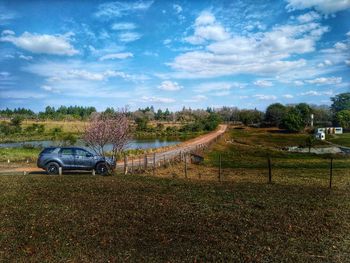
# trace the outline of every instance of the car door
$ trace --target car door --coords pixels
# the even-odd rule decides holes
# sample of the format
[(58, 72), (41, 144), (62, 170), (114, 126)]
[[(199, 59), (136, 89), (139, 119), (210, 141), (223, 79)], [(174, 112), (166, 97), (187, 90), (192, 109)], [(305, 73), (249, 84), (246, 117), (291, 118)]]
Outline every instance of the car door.
[(62, 148), (59, 153), (59, 156), (62, 163), (63, 164), (63, 168), (69, 169), (70, 168), (74, 168), (75, 164), (74, 156), (74, 152), (72, 148)]
[(75, 149), (74, 153), (75, 159), (75, 167), (81, 169), (89, 169), (92, 167), (93, 159), (93, 155), (87, 151), (83, 149)]

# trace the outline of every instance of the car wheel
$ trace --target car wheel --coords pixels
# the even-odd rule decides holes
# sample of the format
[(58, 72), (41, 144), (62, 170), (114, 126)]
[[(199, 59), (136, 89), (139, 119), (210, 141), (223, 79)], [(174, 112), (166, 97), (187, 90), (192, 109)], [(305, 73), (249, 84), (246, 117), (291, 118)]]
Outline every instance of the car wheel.
[(103, 176), (108, 174), (108, 168), (106, 164), (107, 163), (98, 163), (96, 167), (96, 170), (97, 174), (103, 175)]
[(46, 166), (46, 170), (49, 175), (57, 175), (59, 174), (59, 170), (60, 166), (56, 163), (55, 162), (51, 162)]

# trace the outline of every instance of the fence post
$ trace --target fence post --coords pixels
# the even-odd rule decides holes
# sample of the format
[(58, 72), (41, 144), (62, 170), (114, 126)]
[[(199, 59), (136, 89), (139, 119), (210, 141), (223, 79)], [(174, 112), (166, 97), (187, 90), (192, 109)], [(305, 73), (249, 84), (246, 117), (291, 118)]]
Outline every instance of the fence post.
[(148, 163), (147, 154), (145, 154), (144, 159), (144, 170), (147, 170)]
[(95, 170), (94, 168), (92, 171), (92, 175), (95, 176), (96, 175)]
[(181, 150), (179, 155), (180, 157), (180, 162), (182, 162), (182, 151)]
[(62, 167), (60, 165), (59, 170), (59, 174), (61, 177), (62, 173)]
[(271, 161), (270, 154), (268, 157), (268, 165), (269, 175), (268, 182), (271, 183), (272, 183), (272, 174)]
[(187, 155), (185, 152), (184, 156), (185, 166), (185, 178), (187, 178)]
[(221, 167), (222, 169), (221, 162), (222, 162), (221, 158), (221, 154), (219, 154), (219, 175), (218, 178), (220, 183), (221, 181), (221, 176), (222, 172)]
[(153, 176), (155, 176), (156, 166), (156, 153), (153, 153)]
[(131, 173), (134, 174), (134, 159), (132, 156), (131, 161)]
[(330, 190), (332, 188), (332, 184), (333, 170), (333, 157), (331, 157), (330, 164), (330, 171), (329, 186)]
[(125, 176), (128, 172), (128, 159), (127, 155), (124, 155), (124, 174)]

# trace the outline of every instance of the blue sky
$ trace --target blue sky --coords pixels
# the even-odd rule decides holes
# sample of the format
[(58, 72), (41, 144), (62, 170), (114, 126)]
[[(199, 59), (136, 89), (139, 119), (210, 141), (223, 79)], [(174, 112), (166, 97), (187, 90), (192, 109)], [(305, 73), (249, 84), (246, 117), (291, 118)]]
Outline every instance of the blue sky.
[(350, 0), (328, 0), (240, 1), (167, 1), (163, 0), (106, 2), (102, 1), (0, 1), (0, 108), (26, 107), (38, 111), (47, 106), (74, 105), (95, 106), (99, 111), (109, 107), (121, 107), (127, 105), (132, 109), (152, 105), (156, 108), (180, 109), (184, 106), (194, 108), (230, 106), (264, 109), (268, 105), (275, 102), (288, 103), (306, 102), (316, 104), (330, 104), (330, 98), (336, 94), (350, 91)]

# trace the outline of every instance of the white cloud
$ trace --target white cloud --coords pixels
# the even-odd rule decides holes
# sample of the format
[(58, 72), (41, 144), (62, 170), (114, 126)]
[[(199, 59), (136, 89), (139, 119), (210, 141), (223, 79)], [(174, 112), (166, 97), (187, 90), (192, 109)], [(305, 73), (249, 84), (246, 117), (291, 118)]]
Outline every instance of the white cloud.
[(333, 95), (333, 92), (331, 91), (319, 91), (312, 90), (299, 94), (302, 96), (325, 96), (323, 95), (329, 96)]
[(153, 3), (153, 1), (141, 1), (133, 2), (135, 1), (129, 2), (121, 2), (117, 1), (115, 2), (109, 2), (101, 4), (98, 6), (98, 10), (95, 14), (96, 17), (108, 19), (116, 17), (121, 17), (126, 15), (130, 13), (134, 13), (140, 11), (145, 11), (149, 9)]
[(257, 94), (252, 97), (254, 97), (258, 99), (259, 100), (266, 100), (270, 101), (275, 100), (278, 98), (274, 95), (269, 95)]
[(132, 42), (137, 40), (141, 38), (142, 36), (141, 34), (134, 32), (127, 32), (119, 34), (119, 40), (123, 42)]
[(133, 30), (137, 28), (135, 24), (133, 23), (115, 23), (110, 27), (114, 30)]
[(124, 59), (128, 58), (133, 57), (133, 54), (129, 52), (124, 52), (126, 53), (119, 53), (107, 54), (101, 57), (100, 60), (102, 61), (107, 60), (120, 59)]
[(158, 87), (159, 89), (167, 91), (177, 91), (183, 88), (183, 87), (176, 82), (168, 81), (163, 81)]
[(303, 86), (304, 84), (304, 82), (300, 80), (295, 80), (294, 83), (296, 86)]
[(185, 40), (186, 41), (194, 45), (201, 44), (207, 41), (220, 41), (228, 39), (231, 36), (221, 24), (216, 22), (215, 17), (209, 12), (205, 11), (200, 14), (196, 21), (194, 25), (194, 34), (191, 36), (186, 37)]
[(4, 35), (0, 38), (0, 41), (5, 42), (9, 42), (22, 49), (35, 53), (59, 55), (66, 55), (70, 56), (80, 53), (70, 44), (70, 38), (72, 35), (72, 33), (68, 33), (64, 35), (52, 35), (42, 34), (44, 35), (37, 34), (33, 34), (28, 32), (24, 32), (21, 36), (16, 37), (16, 36), (8, 33)]
[(189, 102), (192, 103), (200, 102), (204, 101), (208, 99), (206, 96), (202, 95), (195, 95), (197, 96), (193, 96), (191, 99), (187, 99), (183, 101), (185, 102)]
[(175, 10), (176, 14), (177, 14), (181, 13), (183, 9), (182, 8), (181, 6), (177, 4), (173, 4), (173, 9)]
[(167, 45), (171, 43), (172, 42), (171, 39), (165, 39), (163, 42), (164, 45)]
[(342, 77), (332, 77), (326, 78), (328, 77), (319, 77), (321, 78), (317, 78), (310, 80), (309, 80), (304, 81), (311, 84), (322, 85), (331, 85), (340, 84), (342, 81)]
[(208, 11), (203, 11), (196, 19), (195, 24), (196, 26), (205, 25), (214, 24), (216, 20), (215, 16), (210, 12)]
[(316, 10), (325, 14), (329, 14), (344, 10), (350, 8), (350, 1), (348, 0), (295, 0), (287, 0), (288, 4), (286, 7), (288, 11), (300, 10), (302, 9), (311, 8), (315, 8)]
[(350, 66), (350, 60), (345, 60), (345, 64), (349, 66)]
[(321, 19), (321, 16), (316, 12), (313, 11), (306, 13), (297, 17), (297, 20), (302, 23), (307, 23), (317, 20)]
[(31, 56), (26, 56), (22, 54), (18, 56), (20, 57), (18, 58), (29, 61), (33, 59), (33, 57)]
[(254, 82), (254, 85), (262, 87), (269, 87), (273, 86), (273, 83), (271, 81), (263, 80), (258, 80)]
[(14, 12), (6, 8), (0, 3), (0, 25), (6, 25), (10, 23), (11, 21), (12, 20), (18, 17), (17, 13)]
[(175, 100), (171, 98), (159, 97), (151, 96), (153, 97), (145, 96), (144, 96), (140, 99), (144, 102), (153, 103), (159, 103), (163, 104), (176, 102), (175, 101)]
[(295, 98), (294, 97), (294, 96), (290, 94), (285, 94), (281, 96), (287, 99)]
[(245, 86), (245, 84), (244, 83), (234, 82), (226, 82), (220, 81), (222, 82), (207, 82), (197, 85), (194, 90), (196, 92), (204, 93), (209, 92), (219, 92), (222, 94), (221, 92), (228, 91), (235, 87), (237, 88), (241, 88)]
[(172, 62), (168, 63), (175, 71), (172, 77), (181, 78), (205, 78), (222, 76), (236, 74), (255, 74), (268, 75), (285, 74), (291, 71), (296, 71), (306, 66), (306, 60), (299, 58), (295, 58), (297, 53), (297, 55), (315, 51), (316, 43), (329, 28), (316, 22), (312, 22), (303, 24), (290, 24), (274, 26), (270, 31), (253, 33), (246, 36), (233, 35), (228, 38), (229, 33), (223, 38), (208, 36), (199, 33), (199, 28), (218, 24), (214, 16), (206, 11), (205, 15), (201, 14), (197, 19), (195, 23), (195, 34), (186, 38), (186, 40), (194, 44), (203, 44), (207, 40), (211, 39), (213, 42), (207, 45), (201, 50), (191, 51), (183, 53), (177, 56)]

